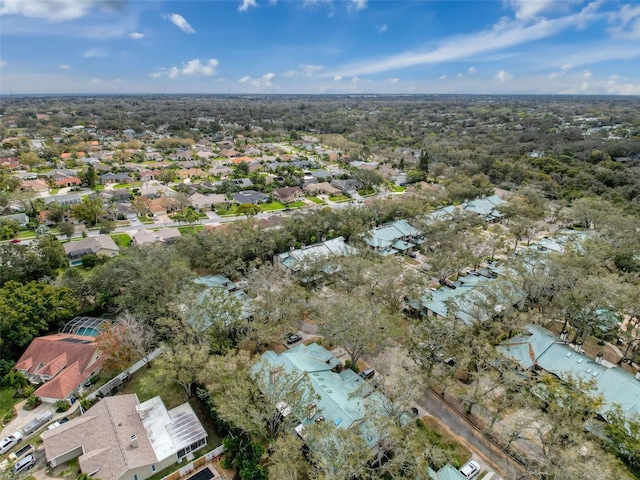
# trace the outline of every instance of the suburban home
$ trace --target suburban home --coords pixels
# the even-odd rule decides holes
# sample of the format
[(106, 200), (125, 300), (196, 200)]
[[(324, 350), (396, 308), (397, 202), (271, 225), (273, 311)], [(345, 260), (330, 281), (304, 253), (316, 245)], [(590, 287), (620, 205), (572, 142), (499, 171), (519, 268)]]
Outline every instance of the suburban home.
[(168, 213), (174, 212), (180, 209), (180, 204), (175, 198), (171, 197), (163, 197), (159, 198), (156, 198), (146, 201), (148, 211), (155, 215), (164, 215)]
[(254, 185), (250, 178), (241, 178), (239, 179), (230, 179), (229, 181), (239, 188), (244, 188), (251, 187)]
[(485, 221), (490, 222), (495, 222), (500, 220), (504, 215), (498, 211), (500, 206), (507, 203), (501, 199), (496, 195), (491, 195), (493, 196), (479, 198), (475, 199), (470, 202), (464, 202), (461, 207), (465, 211), (469, 211), (482, 216)]
[(264, 203), (269, 201), (269, 196), (263, 193), (252, 190), (244, 190), (246, 191), (237, 192), (232, 195), (233, 200), (241, 204), (251, 203), (256, 204)]
[(100, 184), (128, 184), (132, 183), (132, 178), (126, 173), (106, 173), (99, 176)]
[(272, 191), (272, 195), (274, 199), (283, 203), (292, 203), (300, 199), (304, 198), (304, 193), (302, 189), (297, 186), (292, 187), (284, 187), (278, 188)]
[(198, 168), (187, 168), (176, 171), (177, 176), (182, 179), (187, 179), (204, 177), (206, 174), (202, 169)]
[(34, 180), (24, 180), (21, 182), (20, 189), (23, 191), (32, 191), (35, 193), (39, 193), (48, 192), (49, 188), (48, 184), (44, 180), (40, 179), (36, 179)]
[(329, 195), (337, 195), (341, 193), (340, 191), (327, 182), (322, 182), (320, 183), (314, 183), (308, 184), (303, 187), (303, 190), (307, 193), (314, 195), (324, 194)]
[(238, 157), (241, 156), (241, 152), (231, 149), (222, 149), (220, 152), (220, 156), (228, 158)]
[(50, 466), (54, 467), (77, 457), (81, 472), (105, 480), (144, 480), (175, 463), (193, 457), (193, 452), (207, 445), (207, 433), (188, 402), (168, 411), (159, 395), (141, 403), (135, 393), (103, 398), (83, 414), (56, 428), (43, 432), (42, 437), (46, 459)]
[(177, 195), (176, 191), (166, 186), (162, 185), (151, 185), (149, 186), (144, 186), (140, 188), (140, 195), (149, 198), (169, 197), (173, 197)]
[(79, 186), (82, 184), (82, 180), (80, 178), (73, 176), (69, 176), (67, 177), (66, 177), (55, 180), (55, 185), (58, 187), (66, 187)]
[(111, 237), (105, 234), (84, 238), (78, 241), (73, 241), (65, 243), (63, 245), (67, 258), (71, 266), (79, 265), (83, 256), (89, 254), (93, 254), (97, 256), (105, 256), (112, 257), (119, 254), (119, 248)]
[(102, 363), (96, 349), (94, 336), (59, 333), (33, 339), (27, 349), (15, 365), (15, 369), (25, 375), (32, 384), (40, 385), (33, 393), (45, 402), (54, 403), (59, 400), (68, 400), (83, 386), (84, 382), (100, 370)]
[(17, 213), (15, 214), (0, 216), (0, 223), (7, 220), (11, 220), (18, 221), (22, 227), (26, 227), (29, 221), (29, 220), (28, 216), (24, 213)]
[(278, 254), (274, 255), (273, 260), (274, 265), (282, 266), (297, 276), (299, 281), (307, 283), (335, 272), (338, 269), (326, 262), (319, 271), (314, 272), (310, 279), (308, 271), (312, 265), (325, 261), (333, 257), (348, 256), (355, 254), (356, 249), (347, 245), (344, 240), (344, 237), (338, 237), (333, 239), (307, 246), (303, 246), (299, 249), (292, 248), (291, 250)]
[(440, 468), (437, 472), (430, 468), (428, 470), (429, 480), (468, 480), (468, 478), (464, 475), (456, 468), (449, 464), (445, 464), (442, 468)]
[(425, 240), (418, 229), (409, 224), (406, 220), (400, 220), (374, 228), (365, 234), (364, 241), (377, 253), (382, 256), (394, 255), (398, 253), (408, 254), (419, 247)]
[(339, 190), (344, 193), (351, 194), (356, 193), (360, 185), (358, 181), (353, 179), (336, 179), (331, 182), (331, 185)]
[(169, 243), (181, 236), (180, 232), (177, 228), (173, 227), (171, 228), (165, 228), (154, 231), (143, 229), (138, 230), (131, 235), (131, 238), (134, 244), (139, 246), (142, 245), (159, 242)]
[(200, 211), (209, 209), (210, 210), (213, 205), (225, 203), (227, 200), (225, 194), (213, 194), (203, 195), (199, 193), (195, 193), (189, 197), (189, 201), (193, 207)]
[(58, 195), (43, 198), (45, 206), (49, 206), (53, 203), (57, 203), (62, 206), (69, 206), (78, 204), (82, 203), (82, 199), (80, 195), (76, 193), (72, 193), (68, 194)]
[(640, 413), (640, 371), (634, 375), (619, 367), (607, 361), (600, 355), (592, 358), (582, 353), (580, 346), (569, 344), (558, 337), (550, 331), (536, 325), (527, 325), (523, 334), (514, 337), (502, 343), (498, 348), (504, 355), (516, 361), (524, 369), (542, 370), (556, 376), (561, 380), (565, 380), (569, 377), (595, 381), (595, 395), (601, 395), (604, 401), (598, 412), (605, 421), (609, 413), (616, 404), (620, 406), (624, 414), (631, 416)]
[(341, 429), (353, 429), (360, 435), (368, 446), (372, 457), (378, 453), (379, 434), (373, 426), (374, 417), (383, 405), (388, 405), (389, 400), (374, 388), (368, 388), (363, 379), (350, 369), (344, 369), (342, 364), (332, 353), (316, 343), (300, 344), (279, 354), (267, 350), (252, 367), (251, 372), (259, 388), (263, 391), (274, 387), (278, 388), (277, 379), (280, 374), (286, 376), (287, 383), (296, 384), (297, 388), (310, 388), (308, 394), (303, 395), (299, 405), (288, 405), (286, 397), (282, 399), (278, 408), (284, 417), (291, 415), (296, 424), (295, 431), (305, 440), (305, 428), (318, 422), (329, 422)]

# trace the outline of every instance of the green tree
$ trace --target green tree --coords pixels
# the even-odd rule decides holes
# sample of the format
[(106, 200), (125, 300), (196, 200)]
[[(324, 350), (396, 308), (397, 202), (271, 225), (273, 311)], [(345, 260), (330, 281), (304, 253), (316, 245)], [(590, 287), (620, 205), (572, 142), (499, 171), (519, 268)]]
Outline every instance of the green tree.
[(42, 258), (49, 266), (52, 271), (67, 266), (67, 258), (63, 247), (60, 241), (53, 235), (47, 235), (39, 238), (36, 242), (37, 248)]
[(86, 170), (83, 174), (83, 180), (89, 187), (93, 187), (97, 184), (98, 180), (98, 176), (95, 169), (93, 165), (89, 165)]
[(425, 177), (425, 182), (427, 178), (429, 173), (429, 166), (431, 162), (431, 160), (428, 152), (424, 150), (420, 153), (418, 165), (418, 170), (419, 170), (424, 173)]
[(97, 224), (100, 217), (104, 212), (101, 198), (97, 196), (88, 196), (83, 198), (81, 203), (72, 206), (71, 211), (74, 217), (79, 221), (84, 223), (89, 226), (93, 226)]
[(57, 223), (62, 222), (68, 210), (68, 208), (61, 205), (57, 202), (53, 202), (47, 207), (46, 218), (51, 222)]
[(73, 296), (70, 290), (62, 287), (54, 287), (43, 283), (31, 282), (23, 285), (13, 281), (9, 281), (0, 290), (0, 346), (3, 358), (13, 358), (19, 353), (20, 349), (26, 345), (35, 337), (49, 331), (61, 327), (63, 322), (74, 315), (78, 309), (78, 302)]
[(243, 161), (236, 165), (234, 175), (238, 178), (244, 178), (249, 176), (250, 170), (248, 163), (244, 161)]
[(259, 206), (252, 203), (245, 203), (239, 205), (237, 211), (237, 215), (246, 215), (247, 217), (251, 217), (256, 215), (262, 212), (261, 208)]
[(29, 381), (27, 377), (22, 373), (16, 370), (12, 370), (4, 376), (2, 380), (2, 384), (7, 387), (15, 389), (17, 396), (22, 396), (25, 388), (29, 385)]
[(0, 222), (0, 239), (9, 239), (14, 237), (20, 231), (22, 227), (18, 221), (13, 219), (2, 219)]
[(197, 381), (202, 381), (204, 372), (209, 371), (207, 367), (210, 357), (207, 345), (193, 344), (178, 344), (176, 345), (167, 345), (163, 353), (155, 362), (155, 368), (160, 376), (183, 387), (188, 399), (192, 398), (193, 390), (193, 386)]
[(71, 238), (75, 232), (75, 226), (70, 222), (62, 222), (57, 225), (57, 226), (61, 234), (66, 236), (67, 238)]

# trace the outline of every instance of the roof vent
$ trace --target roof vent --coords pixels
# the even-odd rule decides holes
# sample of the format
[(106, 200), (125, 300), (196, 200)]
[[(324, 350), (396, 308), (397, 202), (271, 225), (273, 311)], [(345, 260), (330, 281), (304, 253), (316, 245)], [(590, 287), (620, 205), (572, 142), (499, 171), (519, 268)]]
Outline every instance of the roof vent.
[(138, 443), (137, 435), (133, 434), (130, 438), (131, 446), (133, 448), (137, 448), (139, 444)]

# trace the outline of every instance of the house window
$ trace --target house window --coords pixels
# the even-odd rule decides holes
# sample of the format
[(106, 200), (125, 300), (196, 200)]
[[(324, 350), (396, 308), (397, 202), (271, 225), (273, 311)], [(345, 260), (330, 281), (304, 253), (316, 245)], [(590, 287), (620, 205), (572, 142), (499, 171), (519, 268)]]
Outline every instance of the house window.
[(156, 468), (155, 464), (152, 464), (151, 466), (151, 470), (152, 472), (156, 472)]

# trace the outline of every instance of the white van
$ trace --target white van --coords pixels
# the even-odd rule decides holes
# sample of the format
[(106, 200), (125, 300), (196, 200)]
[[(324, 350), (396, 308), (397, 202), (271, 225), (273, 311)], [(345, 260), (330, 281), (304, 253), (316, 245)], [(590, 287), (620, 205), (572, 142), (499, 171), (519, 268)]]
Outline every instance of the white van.
[(31, 469), (35, 465), (36, 461), (35, 457), (31, 453), (25, 457), (17, 462), (14, 466), (13, 473), (19, 473)]
[(471, 460), (458, 470), (462, 475), (469, 479), (474, 478), (480, 471), (480, 466), (478, 462)]

